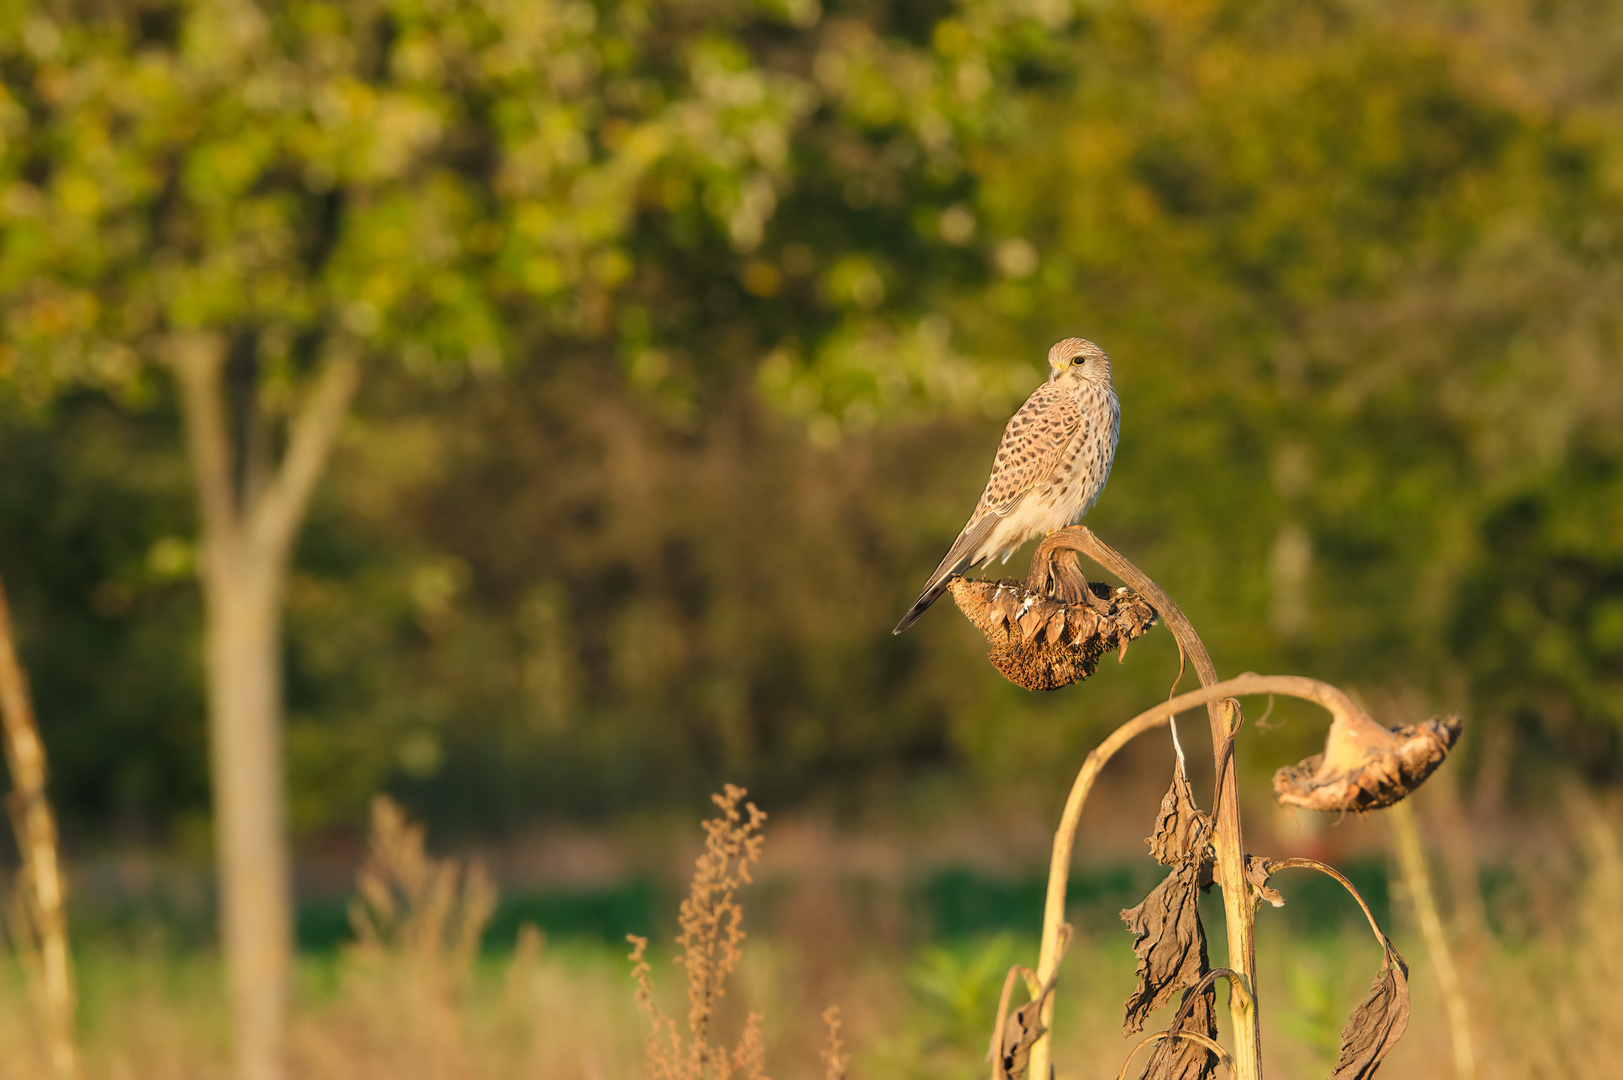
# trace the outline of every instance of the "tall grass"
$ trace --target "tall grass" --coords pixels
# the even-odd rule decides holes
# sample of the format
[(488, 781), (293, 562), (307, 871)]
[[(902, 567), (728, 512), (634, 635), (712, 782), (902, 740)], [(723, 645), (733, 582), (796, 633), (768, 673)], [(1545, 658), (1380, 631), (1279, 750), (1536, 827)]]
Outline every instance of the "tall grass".
[[(638, 1010), (622, 947), (546, 940), (533, 930), (498, 955), (472, 948), (491, 893), (476, 870), (426, 855), (421, 834), (385, 805), (374, 819), (374, 840), (356, 892), (357, 941), (333, 958), (304, 957), (291, 1047), (294, 1076), (316, 1080), (415, 1080), (426, 1077), (526, 1080), (628, 1080), (642, 1074), (647, 1023)], [(794, 867), (778, 865), (761, 887), (740, 891), (753, 928), (716, 1019), (730, 1033), (749, 1011), (761, 1013), (761, 1043), (774, 1080), (818, 1080), (829, 1075), (821, 1013), (831, 1001), (841, 1005), (840, 1055), (851, 1077), (964, 1080), (986, 1076), (985, 1035), (1009, 958), (1032, 952), (1036, 938), (989, 937), (904, 946), (866, 934), (859, 918), (832, 902), (820, 921), (774, 920), (775, 905), (795, 899)], [(1575, 804), (1566, 827), (1571, 849), (1551, 841), (1551, 870), (1525, 888), (1528, 900), (1494, 896), (1488, 935), (1467, 953), (1459, 971), (1476, 1023), (1482, 1080), (1612, 1075), (1623, 1056), (1623, 1002), (1614, 991), (1623, 969), (1623, 864), (1617, 812)], [(90, 944), (80, 948), (82, 1070), (91, 1080), (209, 1080), (226, 1074), (229, 1060), (218, 964), (208, 956), (164, 949)], [(1271, 1078), (1328, 1075), (1347, 1008), (1364, 992), (1375, 950), (1363, 928), (1307, 934), (1266, 907), (1259, 915), (1264, 1014), (1273, 1031), (1263, 1065)], [(1112, 1078), (1126, 1051), (1116, 1011), (1133, 982), (1134, 955), (1117, 934), (1083, 932), (1067, 958), (1056, 1045), (1060, 1080)], [(1446, 1013), (1417, 936), (1398, 905), (1398, 938), (1413, 960), (1414, 1023), (1385, 1066), (1384, 1076), (1442, 1076), (1453, 1071)], [(53, 1070), (18, 961), (0, 970), (0, 1078), (48, 1080)], [(687, 990), (681, 979), (662, 979), (655, 992), (661, 1007), (683, 1016)], [(668, 970), (674, 951), (651, 945), (646, 955), (655, 972)]]

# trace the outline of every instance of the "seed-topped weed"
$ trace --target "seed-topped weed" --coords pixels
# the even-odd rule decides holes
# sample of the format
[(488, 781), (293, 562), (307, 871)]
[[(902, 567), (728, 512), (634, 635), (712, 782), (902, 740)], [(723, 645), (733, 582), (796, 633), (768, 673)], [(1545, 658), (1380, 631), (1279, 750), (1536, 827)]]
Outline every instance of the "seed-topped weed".
[(658, 1080), (725, 1080), (734, 1076), (765, 1080), (765, 1056), (760, 1013), (749, 1012), (733, 1049), (713, 1046), (715, 1010), (743, 956), (744, 910), (736, 895), (741, 886), (752, 881), (751, 871), (760, 858), (764, 840), (761, 830), (767, 815), (745, 800), (746, 790), (730, 784), (713, 799), (721, 813), (705, 822), (706, 847), (697, 860), (688, 897), (680, 904), (678, 944), (682, 951), (674, 960), (686, 969), (688, 985), (688, 1034), (684, 1039), (674, 1019), (663, 1012), (655, 1002), (651, 967), (646, 959), (647, 939), (629, 934), (637, 1003), (650, 1021), (645, 1053), (648, 1074)]

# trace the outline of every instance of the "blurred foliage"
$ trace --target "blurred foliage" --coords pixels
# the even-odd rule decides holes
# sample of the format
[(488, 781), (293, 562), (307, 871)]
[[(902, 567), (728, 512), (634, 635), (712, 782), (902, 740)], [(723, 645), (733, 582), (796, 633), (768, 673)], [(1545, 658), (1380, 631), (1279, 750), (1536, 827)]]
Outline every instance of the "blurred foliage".
[[(1288, 668), (1511, 726), (1548, 761), (1613, 780), (1623, 768), (1623, 19), (1605, 3), (985, 1), (570, 3), (63, 2), (0, 5), (0, 322), (0, 544), (70, 825), (166, 836), (205, 810), (190, 499), (168, 383), (149, 362), (166, 332), (206, 322), (252, 333), (268, 410), (335, 340), (370, 358), (361, 399), (303, 538), (288, 601), (292, 809), (301, 829), (359, 820), (368, 795), (386, 785), (441, 827), (494, 830), (548, 815), (588, 817), (692, 801), (726, 777), (785, 802), (887, 806), (912, 789), (1018, 800), (1069, 773), (1101, 728), (1167, 690), (1177, 659), (1158, 638), (1074, 691), (1034, 697), (1000, 682), (971, 630), (944, 608), (899, 640), (886, 633), (973, 504), (1002, 420), (1038, 380), (1047, 343), (1080, 332), (1113, 354), (1125, 420), (1113, 482), (1090, 522), (1179, 597), (1225, 671)], [(1318, 724), (1295, 721), (1249, 764), (1269, 768), (1310, 748)]]
[[(7, 75), (3, 107), (6, 234), (1, 271), (10, 381), (26, 401), (58, 384), (80, 382), (131, 391), (160, 336), (195, 326), (230, 327), (253, 335), (269, 389), (294, 379), (325, 339), (343, 336), (419, 370), (444, 357), (490, 369), (509, 351), (512, 334), (538, 321), (564, 331), (600, 335), (611, 293), (634, 269), (621, 244), (631, 216), (661, 189), (676, 210), (700, 201), (741, 237), (757, 233), (764, 206), (750, 206), (750, 185), (770, 185), (785, 161), (784, 127), (802, 107), (793, 86), (751, 69), (723, 36), (688, 23), (691, 11), (627, 5), (607, 14), (581, 3), (252, 3), (236, 0), (159, 3), (13, 4), (0, 30)], [(661, 81), (662, 51), (676, 47), (691, 70), (676, 88)]]
[(1004, 980), (1011, 966), (1019, 962), (1021, 955), (1013, 936), (1000, 935), (975, 942), (958, 943), (953, 946), (933, 946), (923, 950), (907, 973), (907, 984), (933, 1021), (926, 1037), (927, 1041), (960, 1044), (966, 1047), (977, 1043), (985, 1015), (995, 1015)]

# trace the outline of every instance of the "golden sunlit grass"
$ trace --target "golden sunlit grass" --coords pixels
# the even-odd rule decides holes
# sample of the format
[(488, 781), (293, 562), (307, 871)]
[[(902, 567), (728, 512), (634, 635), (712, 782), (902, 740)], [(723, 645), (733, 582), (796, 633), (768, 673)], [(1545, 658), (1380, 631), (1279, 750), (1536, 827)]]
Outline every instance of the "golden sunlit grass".
[[(481, 873), (425, 854), (422, 835), (388, 803), (375, 808), (373, 840), (353, 905), (358, 941), (330, 960), (305, 959), (292, 1043), (294, 1076), (311, 1080), (412, 1080), (423, 1077), (523, 1080), (626, 1080), (643, 1074), (647, 1028), (622, 948), (547, 941), (529, 931), (514, 950), (481, 957), (473, 947), (492, 897)], [(1031, 951), (1036, 939), (983, 938), (904, 951), (865, 939), (860, 926), (847, 929), (856, 946), (827, 974), (827, 927), (797, 935), (767, 933), (769, 907), (754, 886), (733, 894), (756, 925), (731, 972), (727, 997), (711, 1000), (714, 1030), (734, 1030), (750, 1012), (760, 1013), (760, 1045), (773, 1080), (870, 1077), (966, 1080), (987, 1075), (985, 1027), (994, 1011), (1007, 957)], [(1571, 860), (1549, 888), (1569, 903), (1541, 910), (1539, 928), (1462, 947), (1461, 975), (1473, 1010), (1483, 1080), (1602, 1075), (1623, 1055), (1623, 1004), (1612, 990), (1623, 971), (1623, 859), (1615, 816), (1585, 805), (1570, 815)], [(194, 955), (91, 947), (80, 953), (82, 1074), (109, 1080), (205, 1080), (225, 1075), (229, 1060), (218, 964)], [(1376, 952), (1361, 926), (1300, 938), (1266, 906), (1259, 916), (1264, 1013), (1273, 1033), (1264, 1053), (1267, 1076), (1328, 1076), (1347, 1009), (1363, 993)], [(1134, 954), (1115, 933), (1081, 934), (1065, 964), (1056, 1051), (1062, 1080), (1113, 1078), (1127, 1047), (1118, 1030), (1120, 1002), (1133, 983)], [(1453, 1074), (1446, 1011), (1401, 897), (1395, 906), (1400, 942), (1412, 960), (1414, 1020), (1381, 1075), (1442, 1077)], [(0, 981), (0, 1077), (43, 1080), (53, 1074), (19, 965), (12, 959)], [(668, 978), (654, 988), (657, 1004), (681, 1017), (689, 987)], [(831, 1001), (841, 1005), (837, 1045), (819, 1018)], [(669, 970), (674, 955), (653, 945), (643, 954), (654, 971)], [(794, 888), (791, 876), (768, 889)]]

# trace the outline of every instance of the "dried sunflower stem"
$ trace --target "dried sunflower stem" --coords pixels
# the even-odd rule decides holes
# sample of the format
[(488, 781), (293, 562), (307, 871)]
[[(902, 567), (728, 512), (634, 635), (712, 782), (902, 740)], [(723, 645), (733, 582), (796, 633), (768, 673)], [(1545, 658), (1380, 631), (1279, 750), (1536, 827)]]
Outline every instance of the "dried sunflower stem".
[(1017, 978), (1025, 978), (1029, 984), (1035, 983), (1035, 973), (1020, 964), (1009, 968), (1000, 997), (992, 1036), (987, 1056), (993, 1063), (992, 1080), (1004, 1080), (1005, 1074), (1002, 1065), (1006, 1022), (1013, 989)]
[(5, 591), (0, 584), (0, 719), (3, 723), (5, 756), (15, 789), (7, 803), (22, 859), (27, 894), (24, 905), (39, 954), (37, 990), (45, 1013), (46, 1034), (53, 1071), (60, 1078), (71, 1078), (79, 1072), (73, 1032), (76, 997), (68, 942), (54, 818), (45, 794), (46, 772), (45, 753), (30, 700), (27, 679), (15, 649)]
[[(1101, 770), (1121, 747), (1143, 732), (1165, 724), (1180, 712), (1203, 705), (1210, 706), (1226, 698), (1268, 694), (1291, 696), (1319, 704), (1338, 717), (1363, 715), (1362, 710), (1336, 687), (1309, 677), (1248, 674), (1214, 683), (1163, 702), (1121, 725), (1087, 756), (1070, 793), (1054, 840), (1045, 905), (1043, 937), (1037, 976), (1045, 985), (1053, 976), (1059, 960), (1068, 875), (1081, 811)], [(1242, 860), (1240, 874), (1233, 889), (1224, 889), (1225, 907), (1240, 906), (1244, 913), (1245, 939), (1238, 945), (1230, 943), (1231, 982), (1240, 992), (1230, 994), (1230, 1013), (1237, 1031), (1245, 1032), (1257, 1015), (1251, 974), (1235, 965), (1240, 957), (1254, 958), (1253, 927), (1254, 905)], [(1053, 1020), (1053, 998), (1051, 994), (1043, 1009), (1042, 1023), (1050, 1030), (1033, 1046), (1031, 1076), (1046, 1077), (1050, 1057), (1049, 1042)], [(1256, 1058), (1245, 1059), (1238, 1051), (1234, 1056), (1233, 1075), (1240, 1080), (1258, 1080), (1260, 1073), (1244, 1073), (1247, 1059), (1255, 1066)], [(1219, 787), (1219, 812), (1237, 811), (1237, 799), (1226, 784)], [(1229, 757), (1227, 744), (1219, 753), (1219, 767)], [(1230, 743), (1225, 719), (1223, 744)], [(1306, 865), (1310, 859), (1278, 865)], [(1217, 870), (1222, 874), (1221, 845)], [(1239, 920), (1231, 916), (1229, 923), (1231, 930)], [(1240, 1039), (1238, 1047), (1257, 1041)]]
[(1219, 967), (1206, 972), (1200, 981), (1189, 988), (1171, 1026), (1181, 1025), (1187, 1020), (1196, 997), (1206, 991), (1217, 979), (1222, 978), (1228, 982), (1231, 995), (1248, 996), (1249, 992), (1245, 984), (1234, 971), (1225, 967)]
[(1175, 1032), (1162, 1031), (1152, 1033), (1142, 1039), (1132, 1049), (1117, 1075), (1116, 1080), (1124, 1080), (1133, 1060), (1142, 1049), (1165, 1038), (1179, 1038), (1198, 1043), (1214, 1053), (1223, 1065), (1232, 1074), (1234, 1063), (1230, 1054), (1219, 1044), (1208, 1036), (1195, 1032)]
[(1379, 944), (1385, 946), (1387, 939), (1368, 905), (1359, 892), (1346, 877), (1333, 867), (1314, 859), (1303, 857), (1297, 857), (1280, 860), (1268, 860), (1267, 867), (1270, 875), (1279, 870), (1295, 868), (1313, 869), (1337, 880), (1360, 906)]
[[(1229, 765), (1232, 749), (1231, 721), (1219, 695), (1200, 701), (1207, 706), (1216, 766), (1217, 791), (1214, 797), (1216, 865), (1214, 875), (1223, 892), (1229, 963), (1250, 988), (1254, 983), (1255, 959), (1254, 928), (1255, 911), (1244, 871), (1244, 851), (1236, 777)], [(1085, 527), (1077, 526), (1054, 532), (1040, 545), (1035, 558), (1041, 561), (1051, 550), (1076, 550), (1116, 576), (1151, 605), (1174, 636), (1182, 652), (1192, 662), (1203, 688), (1209, 689), (1219, 682), (1212, 658), (1182, 610), (1147, 574)], [(1057, 952), (1053, 947), (1063, 915), (1064, 893), (1075, 826), (1073, 819), (1068, 832), (1062, 823), (1061, 834), (1056, 836), (1038, 977), (1047, 978), (1057, 964)], [(1260, 1028), (1254, 995), (1242, 1006), (1239, 996), (1230, 996), (1230, 1014), (1235, 1034), (1233, 1075), (1239, 1080), (1260, 1080)], [(1050, 1041), (1046, 1035), (1032, 1050), (1032, 1075), (1046, 1080), (1049, 1073)], [(1044, 1025), (1052, 1029), (1052, 998), (1043, 1014)], [(1060, 878), (1057, 899), (1054, 890), (1056, 869)]]

